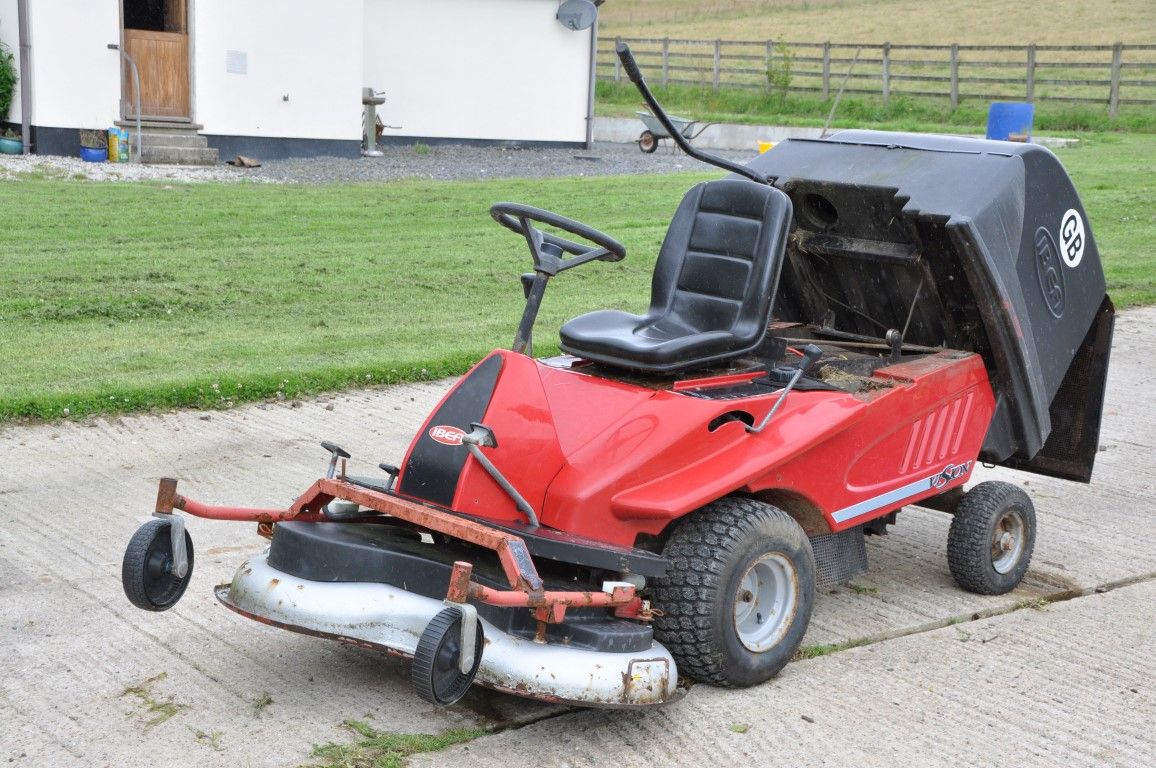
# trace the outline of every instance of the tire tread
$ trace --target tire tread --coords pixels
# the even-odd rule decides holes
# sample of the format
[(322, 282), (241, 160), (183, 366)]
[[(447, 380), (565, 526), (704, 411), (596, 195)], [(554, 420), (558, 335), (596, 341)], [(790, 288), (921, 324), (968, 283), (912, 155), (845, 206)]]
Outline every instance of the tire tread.
[[(654, 619), (655, 636), (671, 653), (682, 672), (698, 680), (724, 687), (741, 687), (750, 683), (736, 682), (728, 672), (726, 656), (719, 642), (714, 618), (726, 567), (726, 555), (739, 549), (753, 536), (757, 536), (756, 528), (764, 524), (805, 537), (795, 520), (782, 510), (754, 499), (732, 496), (721, 499), (694, 513), (681, 523), (668, 543), (665, 552), (672, 564), (667, 576), (656, 580), (653, 592), (654, 601), (664, 613)], [(812, 600), (799, 596), (800, 603), (805, 603), (795, 620), (806, 624), (809, 618)], [(776, 674), (781, 664), (769, 676)]]
[(139, 609), (156, 612), (167, 610), (176, 604), (183, 595), (191, 578), (194, 562), (194, 552), (190, 534), (186, 528), (185, 534), (186, 553), (188, 560), (188, 571), (183, 579), (170, 576), (172, 583), (158, 601), (149, 596), (144, 580), (149, 550), (155, 538), (159, 535), (168, 535), (171, 522), (156, 517), (139, 527), (127, 545), (122, 564), (122, 586), (126, 596), (133, 605)]
[[(1004, 594), (1019, 584), (1027, 570), (1033, 552), (1036, 526), (1034, 507), (1030, 498), (1023, 490), (1013, 484), (1001, 481), (984, 481), (965, 493), (956, 508), (949, 531), (947, 553), (949, 569), (956, 583), (963, 589), (972, 593), (988, 595)], [(1019, 506), (1023, 514), (1027, 539), (1021, 560), (1009, 574), (997, 574), (991, 564), (991, 530), (995, 520), (1008, 506)]]
[(482, 650), (484, 645), (480, 620), (477, 627), (478, 635), (474, 667), (469, 674), (459, 673), (445, 699), (439, 698), (433, 683), (434, 665), (441, 638), (457, 624), (461, 621), (461, 614), (456, 608), (446, 607), (437, 614), (426, 627), (415, 650), (411, 671), (411, 684), (421, 698), (437, 706), (448, 706), (459, 700), (469, 689), (480, 665)]

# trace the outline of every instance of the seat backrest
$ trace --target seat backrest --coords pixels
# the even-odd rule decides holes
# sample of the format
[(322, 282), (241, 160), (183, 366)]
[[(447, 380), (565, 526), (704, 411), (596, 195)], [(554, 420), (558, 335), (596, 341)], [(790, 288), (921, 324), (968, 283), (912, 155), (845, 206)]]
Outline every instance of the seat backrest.
[(791, 199), (780, 189), (746, 180), (726, 179), (698, 184), (686, 194), (674, 216), (658, 257), (652, 282), (651, 319), (676, 323), (696, 332), (730, 331), (741, 346), (755, 345), (761, 339), (768, 322), (792, 215)]

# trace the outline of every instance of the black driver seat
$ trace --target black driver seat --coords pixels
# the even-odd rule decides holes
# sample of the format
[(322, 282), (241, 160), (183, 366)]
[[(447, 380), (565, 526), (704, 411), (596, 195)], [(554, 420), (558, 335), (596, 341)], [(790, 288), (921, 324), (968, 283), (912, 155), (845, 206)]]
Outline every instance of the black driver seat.
[(567, 353), (614, 366), (650, 372), (670, 372), (692, 368), (738, 356), (757, 347), (766, 332), (792, 216), (790, 197), (776, 188), (746, 180), (726, 179), (698, 184), (685, 195), (672, 220), (658, 257), (652, 281), (652, 298), (648, 314), (641, 316), (615, 310), (594, 311), (566, 322), (561, 329), (561, 348)]

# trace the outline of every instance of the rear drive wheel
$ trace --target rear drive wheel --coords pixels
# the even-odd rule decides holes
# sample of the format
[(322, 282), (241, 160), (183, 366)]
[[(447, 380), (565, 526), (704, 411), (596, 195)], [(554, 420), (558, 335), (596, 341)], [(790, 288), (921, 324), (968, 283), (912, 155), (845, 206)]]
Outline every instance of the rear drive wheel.
[(183, 578), (175, 575), (170, 521), (160, 518), (151, 520), (140, 527), (129, 541), (122, 564), (122, 585), (125, 593), (131, 603), (140, 609), (152, 611), (164, 611), (176, 604), (185, 591), (192, 576), (194, 555), (191, 537), (186, 528), (184, 534), (188, 568)]
[(989, 481), (980, 484), (964, 494), (956, 508), (949, 532), (947, 550), (949, 569), (956, 583), (963, 589), (977, 594), (998, 595), (1011, 591), (1021, 582), (1027, 570), (1034, 547), (1036, 528), (1034, 505), (1026, 493), (1016, 486), (1005, 482)]
[(477, 625), (474, 661), (469, 673), (461, 673), (459, 666), (461, 651), (461, 614), (457, 609), (448, 607), (438, 613), (426, 628), (416, 648), (411, 673), (411, 681), (417, 693), (425, 700), (438, 706), (447, 706), (456, 702), (465, 695), (473, 681), (481, 662), (484, 643), (482, 626), (480, 620)]
[(671, 653), (683, 673), (701, 681), (729, 687), (744, 687), (761, 683), (777, 674), (794, 654), (807, 628), (813, 605), (815, 564), (809, 541), (800, 526), (783, 510), (749, 498), (725, 497), (690, 515), (671, 536), (664, 551), (672, 564), (667, 576), (655, 581), (654, 604), (663, 613), (654, 620), (654, 635)]
[(658, 141), (654, 134), (650, 130), (645, 130), (639, 135), (638, 143), (640, 150), (645, 153), (653, 153), (657, 149)]

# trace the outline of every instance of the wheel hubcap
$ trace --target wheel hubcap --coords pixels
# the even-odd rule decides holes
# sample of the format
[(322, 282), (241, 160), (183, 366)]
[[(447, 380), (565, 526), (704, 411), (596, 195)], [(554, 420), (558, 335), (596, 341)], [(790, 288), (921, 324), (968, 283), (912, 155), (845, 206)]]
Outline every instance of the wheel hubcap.
[(453, 624), (436, 653), (433, 665), (433, 685), (439, 698), (446, 698), (457, 684), (461, 673), (458, 667), (458, 661), (460, 654), (460, 624)]
[(741, 579), (735, 595), (734, 608), (734, 626), (740, 642), (751, 652), (765, 651), (777, 644), (790, 626), (797, 602), (797, 577), (794, 567), (786, 557), (778, 553), (767, 553), (757, 560), (748, 568)]
[(1023, 553), (1025, 542), (1025, 525), (1022, 515), (1016, 510), (1009, 510), (1003, 514), (997, 522), (993, 531), (991, 542), (991, 553), (993, 569), (998, 573), (1005, 574), (1011, 571), (1019, 561)]
[(146, 563), (146, 573), (149, 578), (155, 580), (171, 575), (172, 571), (172, 561), (171, 556), (163, 552), (157, 551), (152, 551)]

